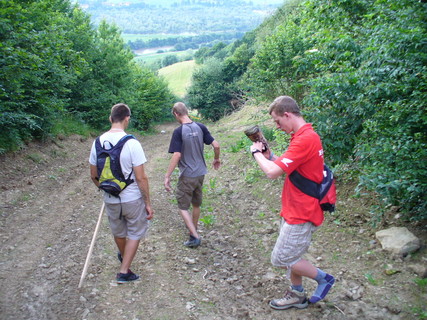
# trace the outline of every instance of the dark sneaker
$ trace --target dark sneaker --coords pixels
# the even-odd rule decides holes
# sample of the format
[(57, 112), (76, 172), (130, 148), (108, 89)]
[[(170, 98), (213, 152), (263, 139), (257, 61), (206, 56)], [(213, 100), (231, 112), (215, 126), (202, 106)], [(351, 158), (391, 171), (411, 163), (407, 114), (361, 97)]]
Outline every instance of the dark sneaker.
[(118, 252), (117, 255), (118, 259), (120, 262), (121, 264), (123, 261), (123, 260), (122, 256), (120, 252)]
[(128, 273), (124, 274), (125, 273), (118, 273), (116, 279), (118, 284), (128, 283), (129, 282), (137, 280), (140, 278), (138, 274), (133, 273), (129, 268)]
[(197, 248), (201, 243), (201, 238), (195, 238), (194, 236), (190, 235), (190, 239), (188, 241), (184, 242), (184, 245), (190, 248)]
[(308, 305), (308, 301), (305, 292), (300, 292), (296, 290), (293, 290), (290, 288), (286, 290), (286, 291), (283, 298), (275, 299), (270, 301), (269, 303), (270, 307), (274, 309), (281, 310), (287, 309), (293, 307), (300, 309), (306, 308)]

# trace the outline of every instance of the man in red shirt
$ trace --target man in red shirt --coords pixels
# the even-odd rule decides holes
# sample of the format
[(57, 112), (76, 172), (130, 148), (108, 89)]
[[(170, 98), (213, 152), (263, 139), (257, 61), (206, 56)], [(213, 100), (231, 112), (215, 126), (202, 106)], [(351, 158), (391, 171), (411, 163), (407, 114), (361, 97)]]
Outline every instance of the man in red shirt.
[[(288, 96), (279, 96), (270, 106), (269, 112), (276, 124), (277, 128), (291, 135), (290, 145), (284, 154), (279, 157), (272, 155), (269, 150), (262, 152), (262, 142), (255, 142), (251, 147), (252, 154), (261, 168), (268, 178), (274, 179), (286, 173), (282, 196), (282, 204), (281, 213), (282, 221), (280, 233), (272, 253), (271, 260), (273, 265), (288, 270), (288, 276), (291, 282), (291, 287), (287, 289), (283, 298), (271, 300), (269, 304), (272, 308), (281, 310), (293, 307), (304, 308), (308, 306), (308, 302), (315, 303), (323, 299), (335, 282), (334, 277), (315, 267), (308, 261), (301, 258), (310, 245), (312, 233), (322, 224), (324, 217), (319, 204), (319, 200), (304, 193), (290, 182), (289, 175), (295, 170), (308, 179), (321, 184), (323, 177), (323, 150), (320, 138), (309, 123), (306, 123), (295, 100)], [(317, 288), (311, 298), (307, 299), (302, 283), (303, 276), (316, 280), (318, 284)]]

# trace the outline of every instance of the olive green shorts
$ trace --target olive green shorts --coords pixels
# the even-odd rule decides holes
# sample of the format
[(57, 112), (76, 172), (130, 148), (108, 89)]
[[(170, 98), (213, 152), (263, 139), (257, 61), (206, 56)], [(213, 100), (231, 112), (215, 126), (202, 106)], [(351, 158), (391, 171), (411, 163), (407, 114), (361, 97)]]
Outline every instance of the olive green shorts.
[(177, 188), (176, 193), (176, 197), (178, 204), (178, 208), (181, 210), (189, 210), (191, 203), (193, 206), (200, 207), (201, 205), (203, 196), (202, 189), (204, 178), (204, 176), (194, 177), (190, 177), (180, 176), (178, 180)]

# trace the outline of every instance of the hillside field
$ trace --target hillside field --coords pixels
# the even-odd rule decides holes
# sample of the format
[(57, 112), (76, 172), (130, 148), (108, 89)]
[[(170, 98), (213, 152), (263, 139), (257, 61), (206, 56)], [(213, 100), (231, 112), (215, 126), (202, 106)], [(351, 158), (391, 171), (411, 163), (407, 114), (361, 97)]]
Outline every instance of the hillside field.
[(173, 93), (179, 97), (184, 97), (187, 89), (191, 83), (191, 77), (196, 66), (195, 61), (191, 60), (192, 61), (186, 61), (174, 64), (166, 67), (159, 70), (159, 75), (164, 77)]

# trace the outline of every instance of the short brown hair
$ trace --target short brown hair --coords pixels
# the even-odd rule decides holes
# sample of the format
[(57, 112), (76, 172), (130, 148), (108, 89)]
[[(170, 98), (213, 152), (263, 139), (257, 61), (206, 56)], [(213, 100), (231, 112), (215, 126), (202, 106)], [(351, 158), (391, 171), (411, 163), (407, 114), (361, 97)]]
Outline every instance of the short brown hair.
[(127, 105), (123, 103), (119, 103), (119, 104), (114, 105), (111, 110), (111, 116), (110, 114), (111, 120), (111, 122), (114, 123), (122, 122), (126, 117), (131, 115), (131, 113), (130, 109)]
[(172, 113), (175, 113), (181, 116), (186, 115), (188, 115), (188, 110), (185, 104), (181, 102), (176, 102), (178, 103), (175, 103), (172, 109)]
[(270, 104), (269, 109), (269, 114), (271, 115), (273, 111), (279, 116), (282, 116), (285, 112), (289, 112), (294, 114), (298, 116), (302, 116), (301, 115), (300, 109), (296, 101), (292, 98), (288, 96), (279, 96)]

